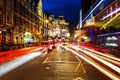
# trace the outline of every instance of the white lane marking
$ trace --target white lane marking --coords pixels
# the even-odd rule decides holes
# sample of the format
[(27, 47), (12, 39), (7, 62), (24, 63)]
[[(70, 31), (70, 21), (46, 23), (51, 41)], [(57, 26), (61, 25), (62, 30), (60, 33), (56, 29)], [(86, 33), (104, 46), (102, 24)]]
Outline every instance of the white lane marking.
[(61, 62), (62, 58), (61, 56), (59, 59), (59, 62)]
[(48, 56), (43, 62), (42, 64), (46, 63), (49, 58)]
[(74, 63), (78, 64), (79, 62), (67, 61), (60, 61), (62, 62), (58, 61), (47, 61), (47, 63)]

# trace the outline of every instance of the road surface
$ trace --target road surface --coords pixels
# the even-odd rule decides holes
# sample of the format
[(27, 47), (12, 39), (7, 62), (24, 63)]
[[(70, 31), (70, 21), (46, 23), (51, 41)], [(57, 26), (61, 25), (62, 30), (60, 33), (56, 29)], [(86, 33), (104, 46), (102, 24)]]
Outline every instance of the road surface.
[(41, 55), (34, 59), (20, 66), (6, 74), (0, 77), (0, 80), (89, 80), (83, 65), (81, 62), (81, 61), (77, 56), (70, 52), (66, 50), (61, 48), (61, 47), (54, 49), (50, 52), (49, 52), (45, 55), (46, 54)]

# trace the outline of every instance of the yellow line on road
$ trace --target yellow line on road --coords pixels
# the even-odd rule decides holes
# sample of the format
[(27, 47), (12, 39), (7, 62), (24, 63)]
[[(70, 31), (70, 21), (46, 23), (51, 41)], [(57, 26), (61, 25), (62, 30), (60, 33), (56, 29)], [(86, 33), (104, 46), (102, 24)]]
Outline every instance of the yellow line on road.
[(77, 72), (80, 65), (80, 63), (79, 63), (74, 72)]

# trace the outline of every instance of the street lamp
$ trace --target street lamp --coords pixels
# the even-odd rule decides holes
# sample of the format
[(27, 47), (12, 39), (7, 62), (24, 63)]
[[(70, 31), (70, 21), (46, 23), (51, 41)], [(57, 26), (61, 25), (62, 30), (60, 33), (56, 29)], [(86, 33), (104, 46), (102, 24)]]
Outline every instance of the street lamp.
[(48, 20), (44, 21), (47, 23), (48, 23)]

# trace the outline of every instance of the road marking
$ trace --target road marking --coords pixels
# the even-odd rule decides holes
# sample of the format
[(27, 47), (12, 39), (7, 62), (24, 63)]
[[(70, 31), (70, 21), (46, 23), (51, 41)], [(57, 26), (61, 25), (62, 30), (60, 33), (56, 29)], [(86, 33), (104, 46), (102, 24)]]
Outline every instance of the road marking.
[(80, 63), (79, 63), (74, 72), (77, 72), (80, 65)]
[(42, 56), (43, 57), (48, 53), (47, 49)]
[(49, 58), (48, 56), (43, 62), (42, 64), (46, 63)]
[[(76, 63), (77, 64), (81, 62), (68, 61), (61, 61), (61, 63)], [(60, 63), (60, 61), (47, 61), (47, 63)]]
[(81, 66), (84, 73), (86, 73), (86, 71), (82, 63)]
[(75, 56), (78, 61), (81, 62), (81, 60), (77, 57), (79, 56)]
[(78, 77), (75, 79), (72, 80), (85, 80), (83, 78), (79, 77)]
[[(81, 66), (84, 73), (86, 73), (86, 71), (83, 66), (81, 63)], [(80, 62), (82, 61), (77, 57), (79, 56), (75, 56), (78, 60)]]
[(50, 69), (50, 67), (46, 67), (45, 69)]
[(78, 56), (82, 59), (87, 62), (100, 71), (111, 79), (114, 80), (119, 80), (120, 78), (120, 77), (109, 71), (104, 68), (103, 68), (100, 66), (96, 64), (91, 60), (89, 60), (81, 55), (77, 52), (69, 48), (70, 51)]
[(59, 59), (59, 62), (61, 62), (62, 58), (61, 56)]

